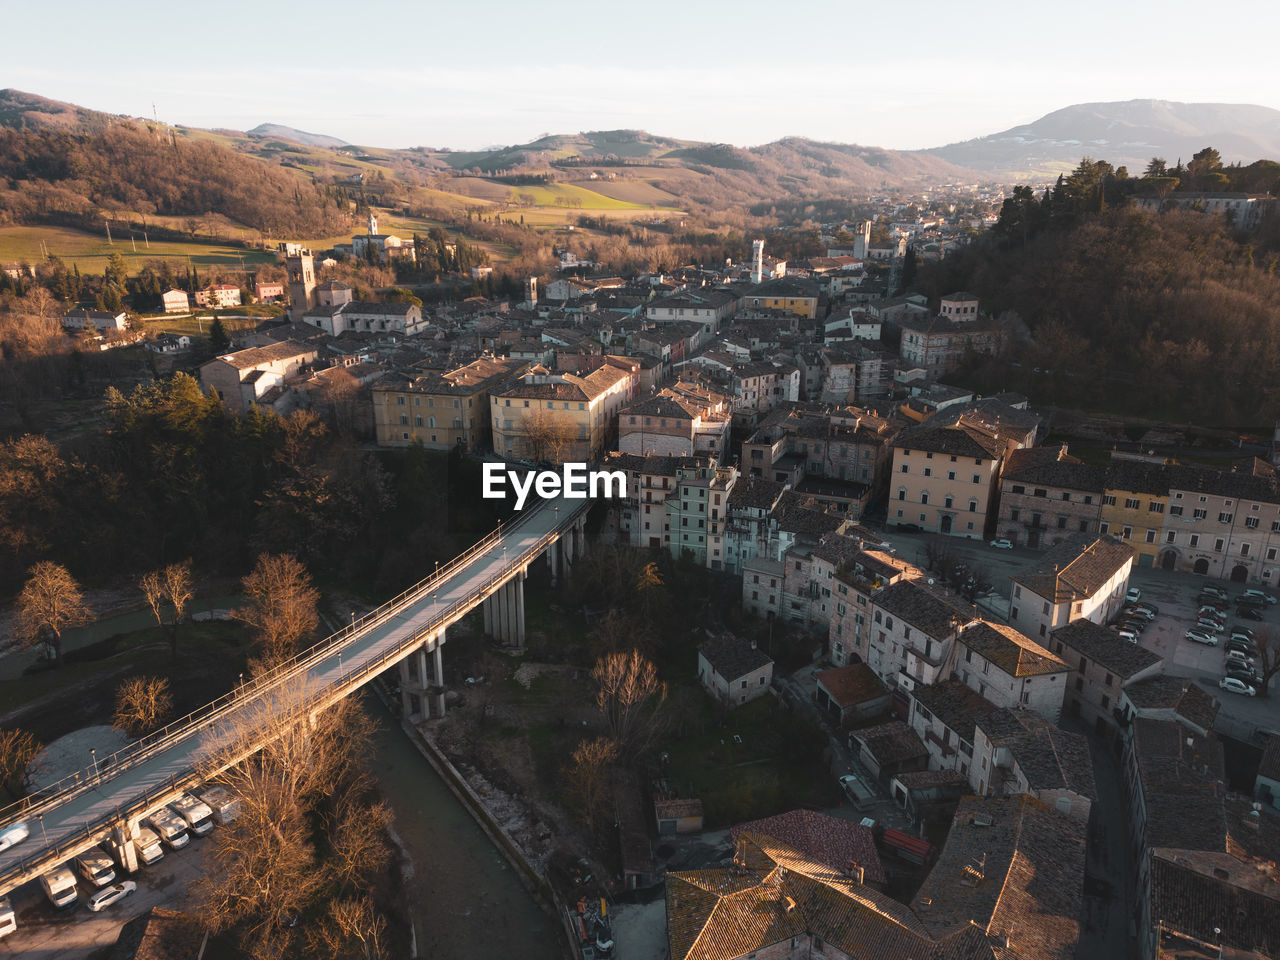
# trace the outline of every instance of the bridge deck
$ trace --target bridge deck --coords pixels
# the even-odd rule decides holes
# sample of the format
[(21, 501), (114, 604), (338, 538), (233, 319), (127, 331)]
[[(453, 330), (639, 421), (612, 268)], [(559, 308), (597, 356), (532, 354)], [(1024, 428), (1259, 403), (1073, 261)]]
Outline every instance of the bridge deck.
[(244, 718), (261, 713), (287, 689), (305, 689), (319, 700), (349, 691), (400, 660), (426, 637), (465, 615), (533, 559), (588, 508), (590, 501), (557, 498), (528, 509), (500, 531), (498, 537), (461, 565), (427, 582), (414, 594), (394, 602), (365, 624), (316, 646), (318, 651), (289, 675), (262, 689), (253, 689), (209, 719), (181, 732), (112, 770), (84, 770), (65, 792), (41, 803), (42, 825), (28, 813), (9, 817), (8, 822), (27, 818), (31, 832), (27, 840), (0, 854), (0, 896), (103, 837), (115, 821), (154, 809), (192, 777), (199, 763), (228, 742), (229, 732), (244, 729)]

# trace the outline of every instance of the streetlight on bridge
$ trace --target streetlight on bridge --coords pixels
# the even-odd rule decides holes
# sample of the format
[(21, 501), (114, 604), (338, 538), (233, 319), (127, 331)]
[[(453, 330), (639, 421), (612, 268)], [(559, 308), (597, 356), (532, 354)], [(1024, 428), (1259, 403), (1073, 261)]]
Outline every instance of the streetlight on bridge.
[(95, 778), (98, 774), (98, 771), (96, 759), (96, 748), (92, 747), (90, 748), (91, 754), (93, 771)]

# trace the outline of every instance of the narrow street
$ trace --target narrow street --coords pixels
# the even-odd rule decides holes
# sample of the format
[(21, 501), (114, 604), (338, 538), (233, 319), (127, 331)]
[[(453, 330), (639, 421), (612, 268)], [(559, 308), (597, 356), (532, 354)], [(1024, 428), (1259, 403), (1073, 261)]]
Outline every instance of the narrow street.
[(1134, 872), (1129, 853), (1129, 810), (1120, 759), (1113, 751), (1110, 741), (1104, 741), (1087, 731), (1098, 796), (1092, 807), (1086, 851), (1086, 873), (1078, 955), (1096, 960), (1124, 960), (1134, 954), (1128, 928), (1134, 909), (1133, 883)]

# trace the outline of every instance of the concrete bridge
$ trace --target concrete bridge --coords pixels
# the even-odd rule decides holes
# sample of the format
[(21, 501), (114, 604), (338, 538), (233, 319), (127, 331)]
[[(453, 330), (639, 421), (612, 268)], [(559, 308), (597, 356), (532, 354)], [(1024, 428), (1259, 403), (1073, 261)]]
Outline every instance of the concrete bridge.
[(0, 811), (0, 827), (24, 819), (31, 828), (28, 839), (0, 854), (0, 897), (94, 845), (103, 844), (124, 870), (137, 870), (138, 862), (133, 842), (143, 819), (178, 795), (258, 750), (282, 720), (303, 722), (397, 664), (405, 715), (440, 716), (444, 713), (443, 654), (447, 628), (483, 604), (485, 631), (509, 645), (524, 644), (523, 585), (530, 563), (546, 553), (554, 579), (583, 553), (585, 515), (592, 501), (560, 497), (531, 506), (416, 585), (270, 672), (158, 731)]

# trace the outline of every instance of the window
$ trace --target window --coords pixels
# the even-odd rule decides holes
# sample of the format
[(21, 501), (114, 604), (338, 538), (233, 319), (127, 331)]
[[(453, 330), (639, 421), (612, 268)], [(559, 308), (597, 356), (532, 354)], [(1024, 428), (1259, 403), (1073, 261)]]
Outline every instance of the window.
[(1180, 505), (1171, 505), (1169, 508), (1169, 515), (1172, 517), (1181, 517), (1183, 514), (1183, 507)]
[(1240, 549), (1240, 556), (1244, 557), (1249, 556), (1250, 552), (1250, 544), (1247, 542), (1242, 542)]
[(1038, 497), (1043, 498), (1047, 496), (1047, 491), (1043, 488), (1036, 488), (1034, 491), (1034, 496)]
[(1103, 695), (1101, 699), (1101, 705), (1104, 710), (1109, 708), (1110, 698), (1108, 695)]
[(1246, 518), (1245, 526), (1250, 529), (1256, 529), (1259, 524), (1259, 518), (1253, 516)]
[[(906, 492), (905, 488), (900, 488), (898, 492), (898, 501), (905, 501), (906, 497)], [(901, 513), (898, 514), (901, 516)]]
[(1101, 522), (1099, 526), (1099, 530), (1100, 534), (1105, 535), (1109, 534), (1109, 522)]
[(1222, 552), (1224, 547), (1224, 541), (1222, 538), (1218, 538), (1215, 540), (1215, 544), (1214, 548), (1215, 552)]
[(1157, 531), (1153, 529), (1148, 529), (1146, 532), (1146, 538), (1145, 542), (1149, 544), (1154, 544), (1156, 540)]
[(1231, 523), (1233, 518), (1233, 513), (1220, 512), (1218, 516), (1218, 521), (1221, 523)]
[(1116, 503), (1116, 499), (1114, 496), (1106, 495), (1103, 498), (1103, 506), (1114, 506)]
[(1018, 522), (1020, 514), (1020, 510), (1015, 508), (1010, 511), (1010, 520), (1013, 522)]
[(1198, 547), (1199, 541), (1199, 534), (1191, 534), (1189, 540), (1189, 546), (1193, 548)]
[(1042, 613), (1047, 616), (1050, 612), (1051, 606), (1049, 602), (1045, 601), (1042, 608)]
[[(978, 504), (977, 500), (970, 499), (968, 511), (972, 513), (976, 513)], [(971, 523), (969, 527), (972, 527)]]
[(1132, 534), (1132, 527), (1127, 525), (1122, 527), (1122, 538), (1127, 540), (1131, 538)]
[(1104, 685), (1110, 687), (1113, 683), (1113, 675), (1107, 672), (1104, 679)]
[(1058, 529), (1066, 529), (1068, 518), (1064, 516), (1059, 516), (1057, 519), (1057, 525)]
[(949, 509), (953, 506), (953, 500), (952, 496), (948, 495), (944, 498), (944, 506)]
[(1135, 498), (1126, 498), (1125, 503), (1125, 509), (1132, 510), (1137, 510), (1140, 505), (1140, 501)]
[(1149, 512), (1163, 514), (1165, 505), (1161, 502), (1155, 501), (1151, 501), (1148, 505)]
[(404, 406), (406, 402), (406, 398), (403, 396), (398, 396), (397, 399), (398, 405)]
[(948, 480), (954, 481), (956, 478), (956, 471), (948, 471)]
[(981, 478), (979, 474), (974, 474), (971, 481), (975, 484), (979, 484), (981, 482)]
[(905, 463), (900, 466), (900, 472), (904, 474), (908, 472), (908, 467)]
[(1011, 492), (1015, 494), (1023, 494), (1025, 491), (1025, 487), (1022, 485), (1018, 485), (1014, 484), (1011, 489)]
[(921, 495), (921, 499), (920, 501), (922, 505), (927, 505), (929, 501), (929, 493), (925, 490)]
[(923, 470), (923, 476), (927, 477), (931, 477), (931, 468), (926, 466)]
[(1267, 551), (1266, 558), (1268, 561), (1272, 561), (1276, 560), (1277, 556), (1277, 548), (1269, 548)]
[(1204, 519), (1206, 516), (1206, 509), (1194, 509), (1193, 514), (1193, 519), (1199, 520), (1200, 519)]

